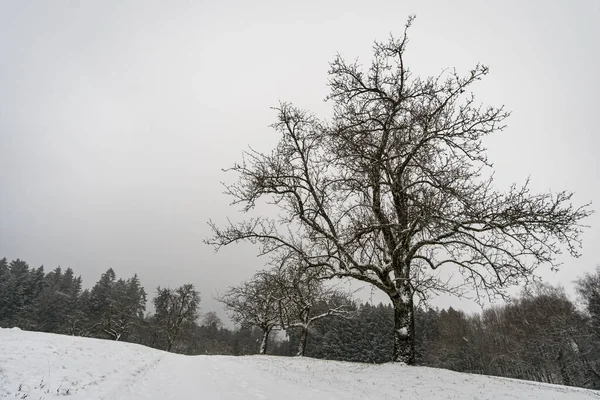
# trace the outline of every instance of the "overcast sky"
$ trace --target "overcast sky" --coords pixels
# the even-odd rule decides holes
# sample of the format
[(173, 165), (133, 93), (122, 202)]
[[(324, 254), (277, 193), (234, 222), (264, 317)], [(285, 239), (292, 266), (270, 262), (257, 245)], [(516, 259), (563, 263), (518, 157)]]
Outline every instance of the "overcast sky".
[[(31, 266), (72, 267), (90, 288), (109, 266), (122, 278), (137, 273), (149, 293), (156, 287), (194, 283), (202, 294), (202, 311), (221, 310), (211, 296), (248, 278), (264, 264), (250, 245), (238, 245), (216, 253), (201, 241), (210, 234), (206, 222), (210, 218), (220, 221), (237, 213), (223, 194), (220, 182), (234, 179), (220, 170), (231, 165), (248, 145), (269, 150), (279, 138), (268, 126), (276, 115), (270, 108), (283, 99), (327, 116), (327, 65), (337, 53), (369, 63), (373, 39), (385, 40), (391, 32), (400, 35), (408, 14), (417, 14), (406, 59), (414, 74), (430, 75), (450, 66), (466, 73), (478, 61), (490, 66), (491, 74), (473, 89), (479, 100), (513, 110), (506, 130), (487, 141), (499, 188), (530, 176), (535, 191), (573, 189), (577, 205), (593, 200), (596, 210), (600, 201), (600, 143), (597, 120), (600, 107), (600, 1), (354, 1), (106, 1), (0, 1), (0, 257), (25, 259)], [(561, 283), (571, 290), (573, 278), (600, 264), (600, 213), (588, 218), (582, 258), (565, 258), (561, 272), (539, 271), (550, 283)]]

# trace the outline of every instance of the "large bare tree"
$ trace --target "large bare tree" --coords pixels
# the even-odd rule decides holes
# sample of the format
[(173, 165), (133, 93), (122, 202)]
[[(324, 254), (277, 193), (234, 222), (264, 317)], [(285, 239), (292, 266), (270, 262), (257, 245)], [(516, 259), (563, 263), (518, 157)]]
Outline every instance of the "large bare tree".
[[(333, 276), (354, 278), (378, 287), (389, 296), (395, 311), (393, 361), (414, 364), (414, 323), (413, 304), (415, 297), (442, 291), (457, 293), (466, 285), (483, 297), (504, 296), (507, 286), (528, 282), (539, 265), (558, 266), (557, 255), (564, 249), (576, 257), (580, 248), (581, 220), (591, 212), (587, 206), (575, 207), (571, 205), (572, 192), (532, 193), (527, 182), (502, 191), (493, 185), (491, 166), (481, 140), (491, 133), (502, 130), (508, 114), (503, 108), (487, 107), (476, 103), (470, 87), (488, 73), (488, 67), (477, 65), (465, 75), (445, 70), (438, 76), (421, 79), (404, 64), (410, 18), (402, 37), (374, 45), (373, 60), (366, 70), (356, 63), (348, 63), (340, 55), (330, 64), (328, 101), (333, 105), (333, 118), (328, 122), (321, 121), (311, 114), (287, 104), (278, 106), (278, 120), (273, 126), (280, 135), (278, 146), (269, 153), (247, 150), (242, 161), (231, 168), (239, 178), (226, 191), (246, 212), (265, 199), (279, 210), (279, 216), (251, 218), (220, 227), (211, 222), (214, 235), (206, 241), (218, 248), (239, 241), (259, 243), (261, 254), (292, 253), (309, 266), (326, 269)], [(461, 286), (455, 286), (443, 279), (439, 272), (447, 269), (455, 275), (462, 275)]]

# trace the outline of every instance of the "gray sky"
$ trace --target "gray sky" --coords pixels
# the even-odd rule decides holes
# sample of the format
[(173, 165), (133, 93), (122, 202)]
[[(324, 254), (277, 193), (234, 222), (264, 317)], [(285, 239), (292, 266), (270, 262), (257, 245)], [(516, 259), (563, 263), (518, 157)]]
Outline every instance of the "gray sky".
[[(533, 189), (540, 191), (569, 189), (576, 192), (575, 201), (600, 203), (600, 142), (595, 121), (600, 105), (600, 45), (600, 1), (576, 1), (311, 1), (294, 2), (274, 1), (18, 1), (0, 0), (0, 257), (25, 259), (33, 266), (72, 267), (90, 287), (109, 266), (124, 278), (136, 273), (151, 294), (157, 285), (175, 286), (191, 282), (202, 292), (202, 311), (221, 310), (211, 296), (251, 276), (263, 263), (249, 244), (230, 247), (217, 254), (201, 242), (209, 233), (206, 220), (224, 221), (225, 215), (236, 215), (219, 182), (233, 179), (220, 171), (231, 165), (248, 145), (267, 150), (277, 142), (277, 135), (267, 127), (276, 117), (270, 108), (283, 99), (326, 116), (329, 111), (325, 98), (328, 63), (337, 53), (369, 63), (372, 40), (385, 40), (390, 33), (400, 34), (408, 14), (417, 14), (406, 59), (415, 74), (430, 75), (450, 66), (466, 72), (478, 61), (490, 66), (491, 74), (474, 89), (479, 100), (496, 105), (505, 104), (512, 111), (507, 130), (488, 140), (490, 159), (495, 163), (497, 183), (502, 187), (531, 175)], [(585, 234), (582, 258), (568, 259), (560, 272), (539, 271), (549, 282), (563, 284), (569, 289), (574, 278), (600, 264), (600, 213), (586, 220), (592, 226)]]

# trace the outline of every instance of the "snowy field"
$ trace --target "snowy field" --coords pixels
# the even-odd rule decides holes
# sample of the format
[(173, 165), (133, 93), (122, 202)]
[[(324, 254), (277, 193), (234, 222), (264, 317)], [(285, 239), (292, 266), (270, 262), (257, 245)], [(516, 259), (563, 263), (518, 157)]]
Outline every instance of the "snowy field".
[(375, 365), (265, 356), (232, 357), (228, 356), (187, 356), (175, 355), (133, 344), (22, 331), (15, 329), (0, 329), (0, 398), (29, 400), (65, 398), (76, 399), (198, 399), (202, 400), (225, 399), (331, 400), (336, 399), (531, 399), (600, 399), (600, 392), (498, 378), (464, 374), (430, 368), (395, 365)]

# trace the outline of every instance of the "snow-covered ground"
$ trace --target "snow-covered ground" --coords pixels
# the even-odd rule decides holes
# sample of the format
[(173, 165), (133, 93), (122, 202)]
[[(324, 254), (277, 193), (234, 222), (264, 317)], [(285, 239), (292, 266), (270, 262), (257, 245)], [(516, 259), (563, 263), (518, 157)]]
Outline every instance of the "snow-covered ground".
[(395, 365), (376, 365), (266, 356), (233, 357), (227, 356), (181, 356), (127, 343), (21, 331), (17, 329), (0, 329), (0, 398), (37, 400), (61, 398), (82, 399), (179, 399), (235, 399), (322, 400), (345, 399), (426, 399), (600, 399), (599, 392), (499, 378), (458, 373), (430, 368)]

